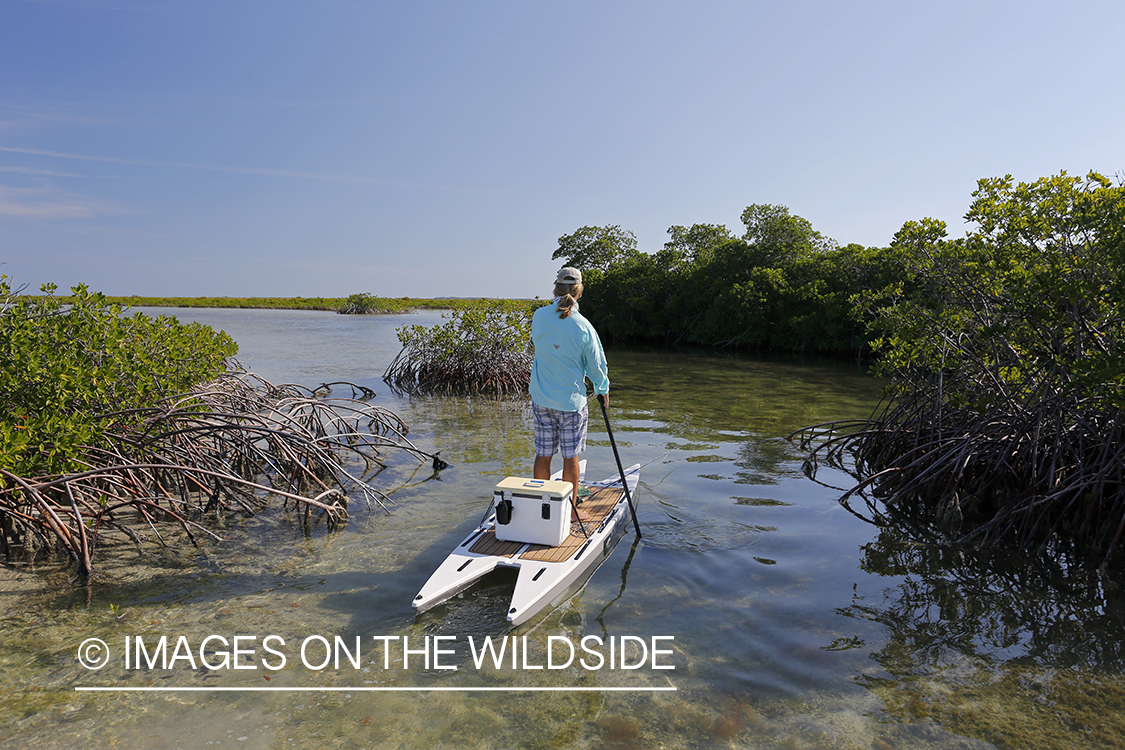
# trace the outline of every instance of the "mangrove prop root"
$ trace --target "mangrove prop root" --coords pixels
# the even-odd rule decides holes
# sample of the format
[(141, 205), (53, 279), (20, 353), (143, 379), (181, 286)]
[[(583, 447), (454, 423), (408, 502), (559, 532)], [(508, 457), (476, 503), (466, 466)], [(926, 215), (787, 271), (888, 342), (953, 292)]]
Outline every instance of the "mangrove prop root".
[(436, 349), (418, 348), (404, 348), (395, 358), (384, 373), (384, 379), (391, 387), (400, 392), (414, 394), (424, 393), (453, 394), (470, 392), (497, 395), (507, 395), (525, 392), (530, 381), (531, 357), (523, 353), (514, 354), (497, 346), (494, 351), (485, 350), (474, 352), (474, 356), (462, 358), (451, 357)]
[(1000, 399), (986, 409), (951, 406), (933, 391), (902, 394), (867, 420), (852, 420), (808, 427), (789, 437), (808, 452), (804, 471), (813, 477), (820, 463), (848, 472), (857, 482), (840, 499), (855, 513), (852, 502), (858, 496), (867, 503), (866, 518), (879, 525), (897, 525), (921, 541), (941, 540), (986, 545), (1010, 541), (1026, 548), (1064, 545), (1105, 564), (1120, 553), (1125, 530), (1125, 415), (1112, 404), (1059, 394), (1038, 394), (1038, 399)]
[(369, 471), (385, 468), (386, 451), (404, 452), (423, 463), (435, 458), (405, 439), (406, 426), (396, 414), (360, 400), (326, 398), (331, 386), (345, 385), (365, 401), (375, 395), (369, 389), (347, 383), (326, 384), (313, 391), (296, 385), (275, 385), (242, 369), (234, 369), (189, 393), (164, 399), (154, 406), (105, 416), (114, 422), (106, 440), (87, 448), (80, 461), (90, 468), (59, 476), (22, 477), (0, 468), (0, 547), (9, 556), (15, 548), (54, 548), (66, 553), (84, 576), (93, 573), (98, 542), (105, 534), (120, 534), (141, 548), (148, 531), (161, 546), (166, 543), (161, 526), (179, 527), (194, 545), (198, 534), (219, 538), (204, 525), (207, 514), (256, 513), (275, 497), (292, 504), (308, 523), (315, 513), (331, 530), (346, 520), (349, 499), (362, 499), (370, 509), (389, 509), (389, 497), (347, 468), (349, 456)]

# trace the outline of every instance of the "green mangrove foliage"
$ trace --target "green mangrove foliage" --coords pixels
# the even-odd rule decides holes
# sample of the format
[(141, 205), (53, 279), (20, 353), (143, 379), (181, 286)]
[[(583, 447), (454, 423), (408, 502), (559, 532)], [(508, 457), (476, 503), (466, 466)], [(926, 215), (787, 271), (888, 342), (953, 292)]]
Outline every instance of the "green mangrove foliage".
[(236, 344), (224, 334), (198, 324), (181, 324), (169, 317), (126, 316), (102, 296), (78, 285), (63, 305), (48, 284), (36, 298), (20, 295), (0, 278), (0, 550), (9, 556), (62, 549), (87, 576), (93, 571), (97, 543), (107, 535), (121, 535), (142, 549), (146, 540), (166, 541), (160, 527), (173, 524), (194, 544), (198, 535), (215, 535), (204, 522), (208, 514), (253, 513), (275, 496), (294, 506), (309, 524), (315, 511), (330, 527), (345, 518), (348, 494), (382, 505), (386, 497), (345, 466), (345, 458), (358, 459), (368, 472), (381, 466), (386, 448), (401, 448), (419, 459), (428, 457), (404, 439), (405, 426), (395, 415), (357, 399), (327, 399), (327, 385), (317, 393), (295, 386), (277, 387), (233, 365)]
[(524, 391), (528, 385), (532, 360), (530, 334), (531, 314), (540, 303), (504, 300), (477, 300), (473, 304), (449, 312), (446, 323), (431, 327), (414, 325), (398, 329), (398, 337), (403, 348), (384, 372), (384, 380), (398, 391), (409, 393), (479, 393), (501, 395)]
[(868, 422), (830, 425), (835, 434), (805, 433), (814, 464), (819, 459), (850, 464), (861, 483), (848, 494), (864, 496), (876, 520), (909, 523), (928, 539), (938, 535), (983, 542), (1013, 537), (1025, 544), (1056, 544), (1062, 540), (1110, 559), (1125, 540), (1125, 212), (1125, 188), (1093, 172), (1083, 179), (1064, 174), (1016, 185), (1010, 177), (981, 180), (966, 218), (977, 227), (962, 239), (948, 239), (944, 223), (928, 219), (905, 223), (889, 249), (902, 278), (865, 295), (880, 372), (893, 378), (896, 388), (885, 411)]
[(75, 287), (65, 305), (54, 296), (55, 285), (43, 285), (41, 298), (13, 294), (7, 281), (0, 281), (3, 310), (0, 320), (0, 411), (4, 416), (0, 429), (0, 467), (19, 476), (57, 474), (89, 468), (82, 460), (82, 447), (103, 441), (107, 431), (134, 429), (141, 419), (132, 409), (186, 391), (198, 383), (211, 380), (226, 369), (226, 359), (237, 353), (237, 345), (224, 334), (198, 324), (181, 325), (170, 317), (124, 316), (119, 307), (107, 304), (103, 296), (83, 286)]
[(852, 297), (862, 289), (883, 287), (898, 276), (886, 251), (854, 245), (842, 247), (814, 230), (807, 220), (791, 214), (785, 206), (751, 205), (742, 213), (743, 235), (734, 237), (725, 226), (706, 224), (670, 227), (670, 240), (655, 255), (638, 252), (633, 234), (616, 226), (583, 228), (560, 238), (552, 258), (583, 269), (587, 286), (582, 305), (607, 340), (683, 344), (750, 350), (858, 355), (867, 350), (865, 323), (852, 304)]
[(826, 460), (853, 471), (859, 483), (845, 498), (862, 495), (876, 521), (911, 525), (927, 541), (937, 536), (985, 542), (1013, 537), (1025, 544), (1068, 541), (1109, 558), (1125, 544), (1125, 333), (1122, 329), (1125, 306), (1125, 188), (1093, 172), (1083, 179), (1064, 174), (1018, 185), (1010, 177), (980, 180), (966, 218), (976, 228), (961, 239), (949, 239), (942, 221), (907, 221), (888, 248), (841, 247), (783, 206), (751, 205), (742, 214), (743, 231), (738, 237), (721, 225), (672, 226), (665, 247), (653, 254), (638, 252), (633, 235), (617, 226), (585, 227), (561, 238), (552, 258), (584, 269), (587, 286), (582, 306), (608, 340), (688, 344), (749, 350), (874, 356), (878, 372), (894, 383), (883, 411), (867, 420), (814, 427), (798, 433), (811, 452), (809, 469)]

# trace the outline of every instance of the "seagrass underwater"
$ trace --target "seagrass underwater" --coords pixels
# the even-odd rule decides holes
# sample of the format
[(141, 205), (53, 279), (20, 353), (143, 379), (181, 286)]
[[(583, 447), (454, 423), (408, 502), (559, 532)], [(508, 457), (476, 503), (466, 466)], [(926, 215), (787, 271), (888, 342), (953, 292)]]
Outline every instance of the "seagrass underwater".
[[(272, 382), (313, 384), (345, 379), (379, 390), (378, 401), (411, 425), (411, 441), (442, 450), (455, 469), (394, 494), (395, 512), (352, 519), (332, 533), (264, 516), (227, 519), (221, 543), (182, 544), (139, 557), (131, 544), (103, 547), (106, 576), (91, 589), (43, 585), (71, 574), (11, 564), (0, 571), (5, 607), (0, 689), (0, 750), (71, 747), (403, 748), (590, 747), (907, 747), (940, 750), (992, 747), (1119, 747), (1124, 720), (1105, 708), (1124, 701), (1121, 612), (1106, 576), (1061, 592), (1040, 583), (1066, 578), (1050, 569), (997, 565), (902, 540), (891, 530), (876, 530), (841, 506), (836, 489), (807, 480), (801, 454), (783, 438), (794, 426), (871, 413), (879, 401), (881, 382), (834, 364), (789, 363), (704, 354), (612, 349), (616, 393), (610, 416), (623, 458), (649, 464), (638, 509), (644, 542), (618, 548), (580, 593), (548, 614), (535, 629), (513, 631), (503, 624), (512, 593), (512, 575), (497, 575), (433, 614), (416, 615), (409, 604), (428, 574), (482, 516), (498, 479), (525, 471), (534, 459), (522, 402), (398, 396), (376, 379), (400, 349), (395, 316), (345, 316), (305, 311), (204, 309), (176, 311), (179, 318), (224, 330), (239, 343), (239, 360)], [(620, 669), (622, 635), (643, 636), (650, 652), (642, 668)], [(610, 474), (615, 462), (603, 426), (586, 452), (598, 476)], [(98, 672), (79, 665), (75, 651), (89, 637), (101, 638), (110, 657)], [(585, 635), (618, 636), (612, 661), (609, 642), (585, 641), (606, 660), (597, 672), (598, 659), (580, 649)], [(563, 670), (570, 649), (556, 641), (548, 668), (549, 634), (570, 635), (576, 660)], [(335, 634), (361, 659), (359, 671), (341, 649), (335, 672)], [(416, 313), (411, 323), (441, 325), (440, 311)], [(675, 670), (652, 670), (652, 634), (675, 638), (656, 641), (657, 663)], [(426, 671), (425, 634), (461, 636), (429, 643), (430, 669)], [(200, 671), (176, 648), (182, 633)], [(642, 660), (626, 638), (625, 666)], [(138, 663), (136, 637), (156, 663)], [(169, 670), (160, 670), (159, 639), (163, 634)], [(475, 665), (469, 635), (483, 660)], [(407, 479), (417, 462), (402, 461)], [(501, 660), (497, 670), (485, 635)]]
[(275, 633), (263, 636), (210, 634), (204, 637), (124, 635), (116, 649), (97, 637), (83, 640), (75, 655), (81, 667), (94, 672), (113, 663), (127, 671), (186, 670), (219, 673), (227, 671), (260, 670), (276, 672), (295, 665), (313, 672), (348, 669), (393, 671), (474, 669), (555, 670), (578, 668), (590, 671), (607, 670), (674, 670), (672, 642), (675, 636), (585, 636), (576, 641), (566, 635), (465, 637), (453, 635), (348, 637), (315, 635), (289, 640)]

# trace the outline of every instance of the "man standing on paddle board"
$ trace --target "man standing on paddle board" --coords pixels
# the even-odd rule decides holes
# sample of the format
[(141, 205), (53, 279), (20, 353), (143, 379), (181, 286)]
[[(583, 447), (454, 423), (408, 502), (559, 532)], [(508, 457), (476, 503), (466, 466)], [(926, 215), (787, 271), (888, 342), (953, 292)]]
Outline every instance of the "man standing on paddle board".
[[(533, 409), (536, 457), (534, 467), (534, 479), (550, 479), (553, 454), (562, 451), (562, 480), (570, 482), (577, 492), (579, 477), (579, 454), (585, 451), (588, 421), (586, 377), (593, 383), (595, 394), (604, 396), (607, 407), (610, 382), (605, 355), (596, 330), (579, 312), (578, 300), (583, 294), (581, 271), (570, 266), (559, 270), (555, 283), (553, 303), (536, 310), (532, 318), (532, 337), (534, 356), (529, 389)], [(586, 512), (578, 510), (579, 517), (587, 521)]]

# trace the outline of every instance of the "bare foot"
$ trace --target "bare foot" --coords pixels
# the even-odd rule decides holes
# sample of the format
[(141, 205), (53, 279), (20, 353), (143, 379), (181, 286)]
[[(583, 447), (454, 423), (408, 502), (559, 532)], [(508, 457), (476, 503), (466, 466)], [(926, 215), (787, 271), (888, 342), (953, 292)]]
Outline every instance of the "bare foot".
[(586, 511), (580, 509), (573, 513), (572, 514), (572, 521), (589, 521), (591, 517)]

